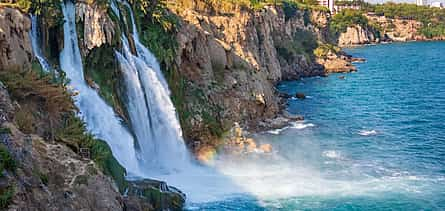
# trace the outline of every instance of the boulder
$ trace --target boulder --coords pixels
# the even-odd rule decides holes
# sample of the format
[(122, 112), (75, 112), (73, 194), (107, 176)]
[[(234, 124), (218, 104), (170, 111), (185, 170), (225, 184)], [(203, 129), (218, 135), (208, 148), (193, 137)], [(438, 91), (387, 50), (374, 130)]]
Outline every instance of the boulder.
[(295, 96), (296, 98), (301, 99), (305, 99), (306, 97), (304, 93), (298, 92), (297, 92)]
[(285, 110), (284, 112), (283, 110), (283, 116), (288, 119), (296, 121), (300, 121), (304, 120), (304, 117), (300, 115), (294, 114), (291, 113)]
[(176, 188), (172, 186), (168, 186), (165, 182), (156, 180), (148, 179), (136, 181), (130, 181), (127, 191), (127, 195), (124, 200), (124, 205), (127, 209), (125, 210), (145, 210), (143, 209), (137, 209), (140, 208), (150, 208), (154, 210), (182, 210), (186, 199), (186, 195)]

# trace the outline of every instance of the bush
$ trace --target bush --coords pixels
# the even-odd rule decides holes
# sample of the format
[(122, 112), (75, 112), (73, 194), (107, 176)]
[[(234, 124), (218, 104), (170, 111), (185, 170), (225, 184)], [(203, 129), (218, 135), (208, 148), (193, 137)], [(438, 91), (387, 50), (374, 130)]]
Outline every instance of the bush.
[(9, 187), (3, 190), (0, 190), (0, 209), (6, 209), (9, 205), (11, 202), (15, 192), (15, 190), (13, 186), (9, 186)]
[(78, 152), (80, 148), (86, 148), (90, 149), (91, 157), (95, 162), (102, 170), (105, 174), (111, 176), (114, 180), (118, 186), (121, 192), (125, 190), (126, 184), (125, 176), (126, 174), (125, 168), (123, 168), (113, 156), (112, 152), (107, 143), (101, 140), (94, 138), (94, 136), (87, 132), (85, 123), (73, 114), (71, 114), (66, 118), (62, 128), (57, 131), (56, 140), (64, 143), (73, 149), (73, 151)]
[(18, 101), (22, 106), (22, 107), (17, 114), (15, 119), (21, 129), (24, 129), (26, 133), (34, 132), (36, 126), (40, 123), (45, 122), (44, 125), (49, 126), (49, 131), (45, 131), (53, 136), (54, 135), (54, 131), (60, 124), (61, 117), (65, 114), (71, 112), (75, 109), (71, 96), (66, 90), (63, 84), (54, 84), (51, 77), (47, 75), (41, 75), (35, 71), (29, 70), (21, 70), (17, 68), (12, 68), (12, 69), (0, 72), (0, 79), (6, 86), (13, 99)]
[(0, 174), (5, 169), (9, 171), (15, 172), (17, 165), (16, 161), (15, 161), (6, 147), (2, 144), (0, 144)]
[(104, 174), (108, 175), (112, 177), (116, 183), (121, 193), (123, 193), (128, 185), (125, 178), (126, 172), (125, 168), (123, 168), (113, 156), (110, 148), (105, 141), (96, 139), (88, 143), (88, 147), (90, 150), (92, 158), (95, 162), (102, 170)]
[(348, 9), (343, 10), (334, 16), (331, 21), (330, 24), (331, 29), (335, 32), (346, 32), (347, 28), (354, 25), (358, 25), (364, 27), (364, 28), (368, 26), (368, 19), (363, 15), (361, 11)]

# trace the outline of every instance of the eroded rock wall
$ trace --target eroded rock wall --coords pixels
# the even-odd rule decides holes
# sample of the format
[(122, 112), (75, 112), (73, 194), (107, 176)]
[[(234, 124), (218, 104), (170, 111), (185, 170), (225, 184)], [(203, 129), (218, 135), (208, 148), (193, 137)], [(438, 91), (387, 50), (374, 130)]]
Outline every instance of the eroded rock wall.
[[(199, 1), (191, 1), (194, 3), (171, 10), (181, 19), (181, 26), (177, 35), (179, 45), (175, 62), (180, 72), (194, 88), (203, 91), (200, 95), (210, 107), (218, 107), (216, 111), (206, 111), (204, 106), (194, 103), (193, 96), (186, 96), (187, 109), (192, 111), (191, 116), (186, 123), (191, 125), (193, 135), (206, 130), (206, 125), (202, 113), (207, 112), (221, 122), (225, 130), (237, 122), (244, 127), (255, 130), (261, 120), (275, 117), (280, 111), (280, 100), (274, 87), (280, 80), (294, 79), (310, 76), (323, 75), (324, 71), (322, 66), (316, 63), (311, 49), (305, 49), (308, 45), (301, 40), (309, 39), (314, 43), (327, 41), (328, 14), (321, 12), (311, 13), (307, 11), (297, 10), (291, 15), (286, 15), (282, 7), (267, 6), (259, 10), (255, 11), (234, 6), (229, 12), (211, 8), (199, 7)], [(190, 139), (204, 142), (212, 136), (192, 135)]]
[(347, 27), (347, 28), (346, 32), (340, 34), (339, 38), (338, 39), (338, 45), (341, 46), (347, 46), (360, 45), (373, 43), (377, 41), (378, 41), (373, 31), (369, 28), (358, 25), (354, 25), (354, 26)]
[(30, 19), (27, 15), (20, 12), (19, 10), (6, 7), (0, 7), (0, 70), (3, 70), (11, 68), (27, 68), (31, 66), (31, 61), (33, 57), (31, 44), (30, 40), (29, 33), (31, 27), (31, 23)]

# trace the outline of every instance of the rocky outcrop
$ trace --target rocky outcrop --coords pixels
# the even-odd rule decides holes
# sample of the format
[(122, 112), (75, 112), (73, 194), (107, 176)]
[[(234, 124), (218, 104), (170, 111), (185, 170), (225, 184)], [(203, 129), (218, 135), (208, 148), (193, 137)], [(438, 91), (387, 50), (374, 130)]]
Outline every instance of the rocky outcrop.
[(27, 15), (20, 12), (19, 10), (6, 7), (0, 7), (0, 70), (11, 68), (19, 68), (30, 67), (33, 54), (32, 55), (31, 41), (30, 43), (29, 33), (31, 25), (31, 21)]
[[(204, 143), (213, 137), (209, 135), (202, 135), (206, 128), (205, 116), (213, 116), (222, 125), (226, 132), (234, 122), (238, 122), (241, 126), (253, 130), (258, 127), (258, 122), (264, 119), (275, 117), (280, 110), (280, 101), (274, 86), (278, 81), (325, 74), (322, 66), (316, 63), (312, 53), (317, 44), (317, 40), (322, 41), (328, 40), (327, 36), (328, 14), (319, 11), (312, 14), (308, 11), (295, 9), (292, 13), (286, 14), (282, 7), (266, 6), (259, 10), (255, 11), (233, 5), (229, 10), (214, 8), (197, 0), (189, 4), (170, 9), (182, 20), (177, 36), (177, 40), (179, 45), (175, 62), (181, 75), (185, 77), (188, 87), (193, 87), (193, 91), (186, 91), (186, 110), (190, 110), (191, 116), (181, 125), (192, 128), (184, 134), (191, 140)], [(200, 104), (193, 98), (201, 98)], [(209, 111), (206, 106), (217, 109)]]
[(152, 180), (134, 181), (128, 183), (128, 190), (125, 196), (121, 195), (114, 181), (99, 168), (95, 162), (89, 158), (90, 153), (76, 153), (65, 144), (48, 141), (35, 134), (26, 134), (19, 130), (13, 120), (16, 108), (21, 106), (16, 102), (12, 102), (8, 93), (2, 83), (0, 83), (0, 147), (7, 150), (16, 162), (16, 169), (0, 171), (0, 194), (4, 194), (6, 190), (12, 190), (11, 199), (4, 205), (6, 199), (2, 198), (2, 208), (7, 208), (6, 210), (104, 210), (131, 210), (135, 211), (148, 210), (181, 210), (185, 202), (185, 194), (173, 187), (169, 186), (164, 182)]
[(130, 182), (127, 191), (127, 195), (124, 200), (125, 208), (126, 211), (153, 210), (182, 210), (185, 202), (186, 197), (184, 193), (172, 186), (168, 186), (165, 182), (149, 179), (145, 179), (143, 180)]
[(374, 43), (374, 42), (378, 42), (378, 39), (372, 30), (366, 27), (364, 27), (359, 25), (356, 25), (348, 27), (347, 28), (346, 32), (341, 33), (338, 39), (338, 45), (343, 47), (346, 46), (360, 45)]
[(351, 56), (347, 55), (343, 52), (337, 53), (330, 51), (323, 57), (316, 58), (318, 63), (323, 65), (326, 73), (335, 73), (348, 72), (352, 72), (357, 71), (356, 67), (351, 63), (353, 58)]
[(76, 4), (76, 14), (77, 16), (76, 20), (78, 23), (78, 27), (84, 29), (79, 31), (84, 33), (79, 37), (81, 38), (80, 43), (82, 43), (82, 49), (85, 55), (95, 47), (99, 47), (107, 43), (111, 45), (114, 40), (118, 40), (120, 38), (116, 34), (115, 30), (119, 28), (116, 26), (107, 13), (107, 9), (102, 7), (96, 3), (89, 4), (79, 0)]
[(14, 172), (8, 171), (2, 173), (0, 180), (2, 184), (6, 181), (8, 185), (13, 185), (14, 194), (9, 210), (117, 210), (122, 209), (121, 197), (114, 183), (109, 177), (102, 174), (93, 161), (89, 159), (84, 159), (63, 144), (54, 143), (50, 143), (36, 135), (27, 135), (21, 132), (11, 121), (14, 111), (14, 105), (11, 101), (7, 92), (4, 87), (0, 87), (0, 116), (2, 117), (0, 137), (0, 144), (6, 147), (13, 157), (18, 163), (17, 168)]
[(404, 19), (394, 18), (390, 18), (383, 16), (379, 16), (372, 14), (367, 14), (366, 17), (371, 25), (377, 26), (378, 30), (374, 28), (368, 27), (364, 27), (357, 25), (352, 26), (347, 28), (346, 32), (340, 34), (338, 41), (339, 46), (347, 46), (368, 44), (372, 43), (387, 42), (393, 42), (391, 41), (400, 42), (414, 41), (437, 40), (445, 40), (445, 36), (440, 36), (436, 37), (428, 38), (421, 34), (420, 31), (423, 26), (422, 22), (415, 20)]

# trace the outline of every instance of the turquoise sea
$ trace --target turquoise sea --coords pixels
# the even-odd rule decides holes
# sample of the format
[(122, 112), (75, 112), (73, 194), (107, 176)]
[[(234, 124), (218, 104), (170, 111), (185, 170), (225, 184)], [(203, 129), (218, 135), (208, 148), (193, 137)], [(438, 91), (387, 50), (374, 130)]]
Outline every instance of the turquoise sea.
[(270, 131), (255, 137), (259, 142), (272, 144), (274, 152), (270, 154), (247, 155), (241, 158), (227, 159), (218, 166), (219, 170), (243, 189), (245, 194), (230, 196), (219, 201), (189, 205), (190, 210), (445, 210), (445, 42), (411, 42), (359, 47), (345, 50), (356, 57), (366, 58), (366, 62), (356, 64), (359, 72), (347, 74), (333, 74), (328, 77), (305, 78), (301, 80), (285, 82), (278, 85), (279, 90), (293, 95), (298, 92), (306, 94), (307, 98), (303, 100), (293, 98), (288, 101), (288, 112), (304, 115), (306, 121), (293, 124), (286, 129)]

